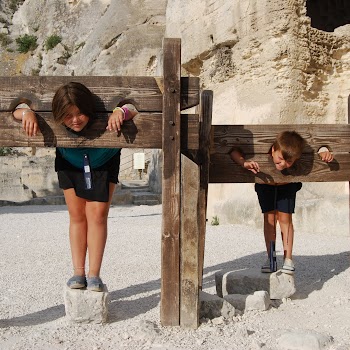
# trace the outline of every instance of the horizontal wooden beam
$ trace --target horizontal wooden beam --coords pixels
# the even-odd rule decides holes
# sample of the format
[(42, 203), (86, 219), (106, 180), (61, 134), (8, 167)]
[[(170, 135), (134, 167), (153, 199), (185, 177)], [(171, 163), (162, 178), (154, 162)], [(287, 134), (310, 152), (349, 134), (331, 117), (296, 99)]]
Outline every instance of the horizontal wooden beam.
[(320, 160), (318, 154), (308, 153), (304, 153), (301, 159), (297, 161), (297, 166), (286, 171), (281, 172), (277, 170), (268, 154), (247, 154), (245, 159), (253, 159), (259, 163), (261, 171), (256, 175), (233, 162), (228, 154), (215, 153), (211, 155), (210, 164), (209, 179), (210, 183), (262, 183), (285, 182), (322, 182), (345, 181), (349, 181), (350, 177), (350, 153), (334, 153), (334, 160), (330, 163), (326, 163)]
[[(0, 111), (11, 111), (21, 100), (31, 101), (31, 105), (32, 109), (38, 112), (42, 112), (51, 111), (51, 104), (54, 93), (59, 87), (72, 81), (80, 82), (87, 86), (95, 95), (96, 112), (111, 112), (116, 105), (123, 103), (133, 103), (139, 112), (162, 112), (163, 106), (163, 78), (159, 77), (125, 77), (97, 76), (17, 76), (14, 77), (0, 77)], [(198, 105), (199, 101), (199, 79), (195, 77), (182, 77), (181, 82), (180, 104), (182, 110), (188, 108)]]
[(213, 143), (211, 146), (211, 152), (225, 154), (233, 147), (239, 147), (244, 153), (249, 154), (268, 153), (270, 148), (278, 133), (287, 130), (294, 130), (299, 133), (306, 140), (307, 144), (304, 152), (317, 152), (321, 146), (328, 146), (333, 152), (350, 152), (350, 124), (294, 124), (292, 125), (218, 125), (212, 126), (213, 134)]
[[(122, 127), (120, 135), (114, 132), (106, 131), (107, 119), (107, 114), (103, 113), (97, 114), (97, 118), (93, 125), (78, 135), (72, 132), (60, 125), (55, 124), (51, 113), (36, 113), (41, 131), (37, 136), (29, 138), (24, 133), (21, 123), (13, 119), (12, 114), (8, 112), (2, 112), (0, 115), (0, 147), (78, 147), (100, 147), (143, 148), (162, 149), (162, 114), (158, 113), (146, 114), (139, 114), (131, 121), (126, 122)], [(196, 114), (181, 114), (181, 148), (184, 150), (197, 150), (199, 146), (199, 116)]]

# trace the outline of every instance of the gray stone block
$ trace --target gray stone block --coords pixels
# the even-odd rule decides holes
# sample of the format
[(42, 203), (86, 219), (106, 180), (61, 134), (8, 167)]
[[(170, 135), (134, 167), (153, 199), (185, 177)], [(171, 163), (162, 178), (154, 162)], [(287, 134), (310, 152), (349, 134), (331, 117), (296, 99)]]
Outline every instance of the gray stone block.
[(256, 291), (266, 291), (270, 294), (270, 299), (280, 299), (287, 298), (293, 295), (296, 291), (295, 287), (294, 276), (285, 274), (279, 271), (269, 274), (265, 274), (256, 269), (244, 269), (246, 270), (231, 271), (227, 272), (224, 271), (215, 273), (216, 289), (218, 296), (222, 297), (229, 294), (240, 294), (247, 295), (252, 294)]
[(200, 290), (199, 297), (200, 303), (200, 307), (199, 318), (207, 318), (211, 319), (216, 318), (221, 316), (224, 318), (232, 318), (235, 314), (235, 309), (232, 305), (222, 298), (221, 298), (216, 295), (209, 294)]
[(246, 303), (247, 295), (239, 294), (229, 294), (224, 296), (223, 297), (223, 298), (237, 309), (237, 310), (244, 311)]
[(266, 311), (269, 307), (271, 302), (268, 293), (265, 291), (255, 291), (253, 295), (231, 294), (225, 295), (223, 298), (232, 305), (238, 310), (242, 311), (253, 310), (259, 310)]
[(64, 296), (66, 317), (70, 322), (81, 323), (106, 323), (108, 316), (108, 310), (109, 296), (108, 291), (105, 284), (104, 287), (103, 292), (97, 292), (91, 291), (84, 289), (71, 289), (65, 285), (64, 288)]

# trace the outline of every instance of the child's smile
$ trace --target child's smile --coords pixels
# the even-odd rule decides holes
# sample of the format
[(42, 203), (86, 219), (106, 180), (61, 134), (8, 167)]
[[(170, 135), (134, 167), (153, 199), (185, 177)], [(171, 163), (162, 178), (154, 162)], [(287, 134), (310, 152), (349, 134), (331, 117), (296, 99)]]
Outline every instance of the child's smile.
[(273, 161), (275, 165), (276, 169), (280, 171), (291, 167), (293, 165), (294, 161), (289, 161), (285, 160), (280, 150), (276, 150), (276, 152), (272, 146), (272, 153), (271, 153)]
[(64, 124), (69, 128), (76, 132), (80, 132), (87, 125), (89, 121), (89, 117), (81, 113), (78, 107), (72, 105), (69, 109), (67, 114), (64, 119)]

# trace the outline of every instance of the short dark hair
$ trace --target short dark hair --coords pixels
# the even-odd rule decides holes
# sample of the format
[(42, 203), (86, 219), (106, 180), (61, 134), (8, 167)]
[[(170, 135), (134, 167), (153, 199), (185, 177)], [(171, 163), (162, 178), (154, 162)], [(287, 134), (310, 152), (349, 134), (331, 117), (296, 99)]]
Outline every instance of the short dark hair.
[(278, 134), (272, 146), (276, 152), (276, 150), (281, 151), (283, 158), (287, 161), (294, 161), (300, 158), (306, 143), (304, 139), (301, 136), (301, 135), (294, 131), (284, 131)]
[(60, 87), (56, 92), (53, 98), (52, 103), (52, 112), (56, 123), (61, 124), (66, 116), (70, 107), (75, 106), (80, 110), (80, 112), (87, 116), (91, 119), (94, 118), (94, 98), (92, 92), (84, 85), (80, 83), (76, 82), (69, 82), (69, 83)]

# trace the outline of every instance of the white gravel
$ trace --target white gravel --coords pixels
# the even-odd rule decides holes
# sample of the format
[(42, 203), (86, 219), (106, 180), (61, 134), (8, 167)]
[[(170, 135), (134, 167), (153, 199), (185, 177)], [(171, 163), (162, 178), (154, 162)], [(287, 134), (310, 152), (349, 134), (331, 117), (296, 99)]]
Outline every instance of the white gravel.
[[(160, 322), (160, 263), (161, 206), (112, 206), (109, 217), (109, 234), (102, 271), (102, 276), (111, 294), (111, 302), (109, 306), (109, 323), (105, 325), (68, 324), (66, 320), (63, 299), (63, 285), (72, 273), (68, 234), (68, 214), (65, 206), (0, 207), (0, 287), (0, 349), (213, 349), (258, 349), (281, 350), (277, 340), (286, 331), (314, 330), (333, 339), (329, 349), (350, 350), (350, 237), (296, 233), (294, 255), (297, 272), (296, 276), (297, 294), (263, 312), (251, 311), (227, 320), (206, 321), (196, 330), (187, 330), (176, 327), (161, 327)], [(253, 228), (235, 225), (208, 226), (207, 233), (203, 291), (215, 294), (214, 276), (216, 271), (251, 267), (258, 268), (265, 258), (262, 232)], [(300, 347), (292, 349), (323, 349), (322, 344), (314, 348)]]

